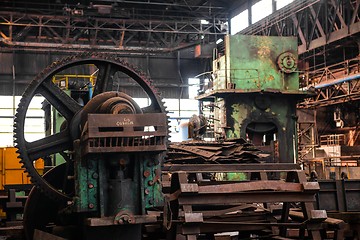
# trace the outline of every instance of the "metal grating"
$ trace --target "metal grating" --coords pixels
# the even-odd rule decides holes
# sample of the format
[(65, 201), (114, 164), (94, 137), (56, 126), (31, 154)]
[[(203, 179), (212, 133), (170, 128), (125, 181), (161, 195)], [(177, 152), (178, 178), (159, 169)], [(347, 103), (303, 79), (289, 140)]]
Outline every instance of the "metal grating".
[(83, 153), (99, 153), (122, 152), (159, 151), (164, 151), (168, 148), (166, 147), (168, 134), (167, 125), (167, 116), (163, 113), (151, 113), (147, 114), (119, 114), (115, 115), (97, 114), (88, 114), (88, 131), (83, 136), (84, 143), (83, 148)]

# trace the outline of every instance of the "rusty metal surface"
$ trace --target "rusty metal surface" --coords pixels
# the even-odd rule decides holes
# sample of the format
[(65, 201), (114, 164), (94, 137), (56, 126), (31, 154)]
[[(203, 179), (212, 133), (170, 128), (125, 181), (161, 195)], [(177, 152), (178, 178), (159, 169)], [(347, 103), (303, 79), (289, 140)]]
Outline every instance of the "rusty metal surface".
[(265, 163), (257, 164), (253, 164), (247, 163), (249, 164), (200, 164), (202, 165), (196, 164), (164, 164), (163, 171), (172, 173), (173, 172), (184, 171), (190, 173), (201, 172), (199, 173), (206, 172), (233, 172), (235, 171), (250, 172), (269, 171), (273, 172), (296, 171), (300, 171), (300, 166), (296, 164), (286, 164), (288, 163), (280, 164)]
[[(88, 226), (96, 227), (97, 226), (108, 226), (119, 225), (119, 223), (115, 223), (114, 221), (114, 217), (103, 217), (101, 218), (89, 218), (85, 220), (85, 224)], [(132, 224), (154, 223), (155, 223), (158, 221), (157, 216), (151, 215), (134, 215), (134, 221)]]
[(237, 205), (240, 203), (244, 203), (261, 202), (265, 201), (269, 203), (276, 202), (314, 202), (315, 198), (314, 193), (309, 193), (283, 192), (264, 192), (232, 193), (220, 193), (215, 194), (201, 194), (196, 198), (192, 195), (186, 195), (179, 197), (179, 203), (185, 205)]
[(0, 236), (4, 238), (2, 239), (22, 240), (24, 239), (24, 233), (23, 226), (12, 226), (8, 227), (0, 227)]
[(34, 240), (66, 240), (66, 238), (64, 238), (51, 234), (47, 232), (36, 229), (34, 232)]
[(235, 224), (220, 224), (217, 222), (213, 223), (208, 223), (200, 225), (200, 231), (203, 233), (213, 233), (217, 231), (215, 230), (221, 228), (224, 232), (228, 232), (232, 231), (236, 228), (239, 231), (243, 231), (254, 232), (268, 229), (268, 227), (263, 225), (247, 224), (242, 226), (242, 225), (234, 223)]
[(196, 156), (204, 157), (205, 158), (210, 158), (215, 155), (218, 154), (222, 153), (218, 151), (215, 152), (203, 150), (203, 149), (191, 146), (177, 145), (171, 145), (171, 149), (175, 150), (182, 151), (192, 154)]
[[(280, 165), (285, 169), (289, 168), (293, 170), (281, 170), (287, 172), (286, 181), (282, 180), (267, 180), (267, 173), (273, 172), (276, 166), (257, 164), (249, 164), (251, 174), (258, 173), (259, 180), (239, 181), (235, 182), (231, 181), (205, 180), (202, 178), (190, 178), (191, 172), (181, 171), (182, 166), (185, 170), (187, 164), (175, 166), (176, 171), (172, 171), (172, 184), (171, 194), (167, 196), (171, 203), (177, 202), (177, 205), (173, 205), (173, 210), (175, 214), (180, 233), (183, 235), (189, 236), (198, 232), (205, 233), (217, 233), (227, 231), (240, 231), (240, 234), (252, 233), (264, 236), (275, 236), (286, 237), (287, 229), (309, 229), (308, 235), (313, 237), (313, 239), (318, 239), (320, 229), (323, 228), (322, 222), (326, 219), (323, 211), (314, 211), (313, 204), (315, 201), (315, 196), (319, 189), (318, 183), (307, 183), (304, 171), (296, 170), (296, 167), (290, 164)], [(300, 211), (308, 213), (307, 222), (302, 219), (298, 221), (289, 218), (290, 203), (300, 203)], [(185, 215), (194, 213), (201, 214), (203, 221), (192, 221), (190, 225), (186, 224)], [(207, 170), (221, 169), (223, 164), (219, 164), (212, 168), (208, 168)], [(236, 164), (238, 171), (241, 171), (241, 166), (245, 167), (248, 164)], [(194, 164), (190, 169), (195, 171), (201, 168), (201, 164), (197, 168)], [(303, 231), (299, 230), (298, 237), (301, 238)], [(277, 205), (280, 210), (275, 210)], [(211, 164), (206, 164), (206, 166), (211, 166)], [(231, 167), (231, 163), (226, 167)], [(177, 211), (174, 206), (178, 207)], [(170, 165), (168, 169), (172, 169)]]
[(355, 179), (347, 179), (345, 180), (319, 180), (320, 189), (319, 193), (317, 197), (317, 204), (319, 209), (324, 209), (330, 212), (360, 212), (360, 204), (358, 200), (360, 196), (360, 181)]
[[(214, 142), (190, 141), (179, 143), (174, 147), (170, 146), (170, 153), (166, 160), (162, 170), (168, 193), (167, 198), (172, 206), (173, 219), (180, 234), (186, 236), (193, 236), (198, 233), (217, 233), (227, 231), (240, 231), (239, 237), (251, 233), (270, 238), (276, 236), (280, 239), (286, 239), (288, 233), (296, 229), (295, 237), (300, 238), (321, 239), (320, 230), (329, 229), (325, 223), (327, 214), (322, 210), (315, 210), (314, 205), (319, 188), (319, 182), (307, 182), (305, 172), (301, 170), (299, 165), (290, 163), (268, 163), (263, 160), (262, 152), (242, 139), (236, 141)], [(239, 173), (245, 174), (246, 179), (217, 178), (217, 174), (224, 175)], [(302, 219), (289, 216), (289, 212), (296, 205), (306, 219)], [(185, 215), (194, 213), (201, 214), (203, 221), (191, 221), (185, 219)], [(334, 235), (341, 236), (343, 229), (334, 230), (334, 223), (329, 231), (337, 231)], [(219, 156), (225, 157), (213, 160)], [(202, 153), (197, 155), (197, 150)]]
[(201, 213), (186, 213), (185, 211), (184, 216), (185, 223), (199, 223), (203, 222), (203, 214)]
[(323, 221), (327, 219), (327, 215), (325, 210), (312, 210), (310, 215), (310, 219), (316, 221)]
[[(250, 221), (258, 220), (262, 220), (263, 219), (263, 215), (268, 213), (270, 212), (265, 210), (262, 212), (257, 212), (257, 214), (251, 213), (253, 211), (257, 209), (260, 209), (258, 205), (254, 204), (241, 204), (239, 205), (234, 207), (230, 207), (222, 208), (218, 210), (201, 210), (201, 212), (204, 218), (219, 217), (219, 216), (223, 219), (229, 219), (234, 217), (241, 218), (245, 218)], [(179, 214), (180, 217), (183, 217), (184, 215), (183, 211), (180, 211)]]
[(259, 150), (251, 144), (247, 143), (244, 139), (240, 138), (222, 142), (191, 141), (186, 141), (179, 143), (174, 143), (169, 145), (167, 157), (164, 163), (178, 163), (176, 164), (185, 163), (187, 164), (192, 163), (247, 163), (251, 162), (253, 163), (257, 163), (270, 155), (262, 153)]
[(289, 191), (300, 192), (303, 188), (302, 184), (298, 183), (292, 183), (286, 182), (279, 180), (272, 180), (274, 181), (266, 180), (260, 181), (246, 182), (236, 183), (222, 184), (221, 186), (217, 185), (203, 186), (198, 186), (198, 193), (213, 193), (217, 192), (226, 193), (231, 193), (249, 191), (268, 190), (285, 191)]
[(166, 144), (167, 132), (167, 117), (165, 113), (149, 113), (145, 114), (122, 114), (118, 115), (100, 114), (88, 114), (88, 131), (82, 139), (85, 153), (108, 152), (127, 152), (150, 151), (163, 151), (167, 148)]

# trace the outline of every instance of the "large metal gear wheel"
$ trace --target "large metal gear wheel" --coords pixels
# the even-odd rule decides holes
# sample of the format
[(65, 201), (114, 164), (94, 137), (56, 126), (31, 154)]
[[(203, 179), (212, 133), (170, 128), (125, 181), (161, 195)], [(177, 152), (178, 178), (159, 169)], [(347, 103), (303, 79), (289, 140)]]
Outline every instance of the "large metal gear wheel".
[[(91, 64), (96, 66), (98, 70), (96, 82), (94, 87), (93, 96), (106, 92), (113, 91), (113, 86), (115, 75), (119, 72), (125, 74), (139, 85), (148, 96), (152, 104), (140, 110), (143, 113), (160, 113), (165, 112), (165, 108), (161, 99), (158, 95), (156, 90), (146, 76), (138, 71), (133, 67), (119, 58), (104, 54), (90, 53), (86, 53), (75, 56), (67, 57), (53, 64), (44, 70), (33, 80), (25, 91), (21, 99), (15, 116), (14, 133), (15, 142), (21, 162), (31, 178), (31, 181), (45, 194), (52, 199), (66, 202), (72, 198), (72, 191), (65, 191), (65, 189), (60, 189), (48, 182), (37, 172), (33, 164), (36, 159), (59, 153), (64, 155), (65, 152), (71, 152), (73, 147), (73, 141), (81, 136), (79, 128), (81, 115), (88, 110), (69, 96), (52, 81), (53, 77), (63, 71), (78, 66)], [(39, 94), (42, 95), (66, 120), (67, 123), (60, 132), (54, 134), (32, 142), (26, 141), (24, 131), (26, 115), (30, 103), (34, 96)]]

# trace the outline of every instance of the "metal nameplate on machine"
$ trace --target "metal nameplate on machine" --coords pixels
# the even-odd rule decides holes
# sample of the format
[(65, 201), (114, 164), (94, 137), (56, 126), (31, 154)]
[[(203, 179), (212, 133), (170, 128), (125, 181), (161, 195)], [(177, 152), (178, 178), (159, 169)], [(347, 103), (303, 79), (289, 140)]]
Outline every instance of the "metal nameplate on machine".
[(106, 114), (88, 114), (88, 131), (83, 138), (83, 146), (84, 153), (109, 152), (128, 152), (151, 151), (162, 151), (166, 150), (167, 124), (167, 117), (165, 113), (148, 113), (144, 114), (116, 114), (112, 115)]

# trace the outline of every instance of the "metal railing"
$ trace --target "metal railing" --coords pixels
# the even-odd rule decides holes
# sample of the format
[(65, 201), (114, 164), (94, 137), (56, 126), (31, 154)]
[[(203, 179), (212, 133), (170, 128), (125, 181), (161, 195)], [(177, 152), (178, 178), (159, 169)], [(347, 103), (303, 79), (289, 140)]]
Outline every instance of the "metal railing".
[[(360, 56), (358, 56), (358, 57), (347, 60), (331, 65), (323, 67), (319, 66), (314, 66), (310, 69), (309, 69), (303, 74), (305, 77), (306, 85), (309, 86), (314, 86), (321, 83), (330, 81), (345, 77), (345, 76), (349, 76), (360, 73)], [(320, 67), (322, 68), (317, 69), (315, 68)]]
[(53, 76), (52, 81), (62, 89), (68, 89), (69, 87), (69, 83), (70, 79), (81, 79), (81, 78), (86, 80), (94, 86), (96, 79), (97, 76), (95, 74), (89, 75), (88, 75), (69, 74), (65, 75), (57, 75)]
[(343, 134), (334, 134), (330, 135), (324, 135), (320, 136), (320, 145), (334, 146), (335, 145), (344, 145), (345, 143), (345, 135)]

